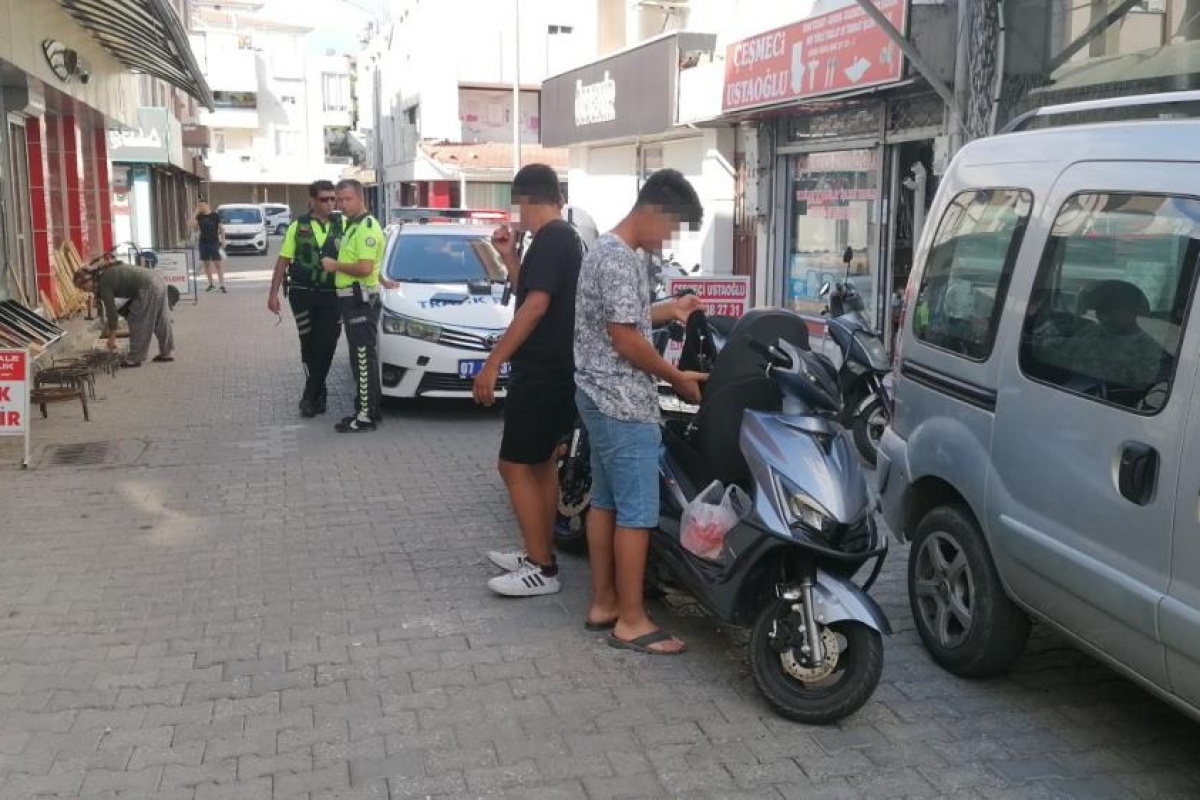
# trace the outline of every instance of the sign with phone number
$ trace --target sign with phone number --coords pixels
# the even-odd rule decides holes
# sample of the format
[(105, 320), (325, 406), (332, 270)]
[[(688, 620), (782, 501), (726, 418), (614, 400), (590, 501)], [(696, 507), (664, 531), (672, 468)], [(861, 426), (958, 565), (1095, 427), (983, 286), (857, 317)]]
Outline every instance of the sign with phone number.
[[(714, 276), (710, 277), (689, 277), (667, 278), (667, 291), (672, 296), (684, 291), (691, 291), (701, 299), (705, 313), (711, 316), (742, 317), (749, 309), (749, 294), (750, 278), (746, 276)], [(671, 341), (668, 346), (664, 357), (673, 364), (677, 363), (682, 349), (682, 343)]]
[(710, 315), (740, 317), (748, 311), (750, 278), (746, 276), (715, 276), (711, 277), (688, 277), (668, 278), (667, 289), (671, 296), (686, 291), (691, 291), (701, 299), (706, 313)]

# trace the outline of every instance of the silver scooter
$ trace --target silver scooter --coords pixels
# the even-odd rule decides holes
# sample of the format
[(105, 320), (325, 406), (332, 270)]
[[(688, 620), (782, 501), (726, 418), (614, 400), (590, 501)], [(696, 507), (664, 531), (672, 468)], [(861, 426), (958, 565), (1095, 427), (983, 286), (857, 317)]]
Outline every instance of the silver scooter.
[[(841, 395), (835, 380), (809, 349), (806, 324), (796, 313), (772, 309), (752, 311), (738, 321), (716, 358), (697, 414), (665, 419), (660, 467), (660, 529), (650, 537), (650, 582), (687, 592), (719, 620), (751, 629), (749, 660), (757, 686), (778, 714), (812, 724), (830, 723), (853, 713), (870, 698), (880, 678), (883, 660), (882, 635), (891, 633), (887, 619), (869, 593), (887, 554), (887, 541), (878, 534), (864, 474), (847, 435), (837, 421)], [(701, 558), (686, 546), (681, 521), (686, 506), (715, 480), (740, 487), (753, 498), (753, 507), (725, 536), (718, 558)], [(852, 578), (873, 559), (874, 566), (861, 588)]]

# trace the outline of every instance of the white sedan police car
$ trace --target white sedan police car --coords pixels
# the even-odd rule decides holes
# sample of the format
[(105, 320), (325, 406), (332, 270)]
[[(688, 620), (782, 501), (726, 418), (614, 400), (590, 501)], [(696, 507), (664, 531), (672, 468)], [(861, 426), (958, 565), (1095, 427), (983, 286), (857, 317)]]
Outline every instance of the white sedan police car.
[[(428, 223), (389, 227), (383, 274), (400, 286), (383, 291), (379, 343), (382, 394), (393, 397), (470, 398), (474, 378), (514, 316), (515, 300), (502, 304), (507, 273), (490, 240), (494, 225)], [(497, 396), (502, 396), (507, 382), (507, 364), (497, 385)]]

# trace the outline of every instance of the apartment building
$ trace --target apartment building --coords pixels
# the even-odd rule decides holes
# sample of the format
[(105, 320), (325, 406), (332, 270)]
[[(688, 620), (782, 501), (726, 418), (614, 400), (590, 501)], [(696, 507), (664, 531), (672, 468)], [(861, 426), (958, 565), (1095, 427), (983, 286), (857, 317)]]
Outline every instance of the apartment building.
[(287, 4), (237, 1), (193, 4), (191, 43), (213, 93), (214, 111), (202, 113), (200, 123), (211, 130), (207, 164), (210, 174), (207, 192), (213, 204), (283, 202), (298, 212), (307, 207), (306, 185), (317, 179), (339, 180), (344, 170), (363, 160), (366, 150), (352, 132), (355, 127), (354, 61), (348, 53), (331, 50), (313, 54), (310, 45), (315, 26), (289, 15)]
[[(389, 17), (379, 33), (378, 61), (374, 76), (379, 103), (375, 122), (377, 173), (383, 188), (383, 210), (403, 206), (509, 208), (509, 183), (517, 163), (548, 162), (566, 176), (566, 151), (542, 148), (541, 85), (544, 78), (594, 51), (594, 38), (583, 26), (585, 3), (565, 3), (548, 0), (394, 0), (389, 9)], [(520, 152), (514, 149), (514, 83), (520, 87), (516, 115)]]

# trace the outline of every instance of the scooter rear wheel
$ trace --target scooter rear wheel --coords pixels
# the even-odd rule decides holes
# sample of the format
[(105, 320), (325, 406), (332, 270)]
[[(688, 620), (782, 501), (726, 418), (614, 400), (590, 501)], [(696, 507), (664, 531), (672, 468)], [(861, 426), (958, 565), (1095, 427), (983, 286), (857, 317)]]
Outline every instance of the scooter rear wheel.
[(880, 633), (862, 623), (847, 621), (818, 626), (828, 655), (824, 663), (816, 667), (804, 667), (799, 660), (798, 651), (802, 643), (802, 632), (792, 633), (794, 615), (788, 602), (780, 601), (768, 605), (760, 614), (754, 626), (749, 646), (750, 665), (757, 686), (770, 706), (780, 715), (797, 722), (818, 725), (833, 723), (854, 713), (871, 697), (881, 677), (883, 664), (883, 641)]

